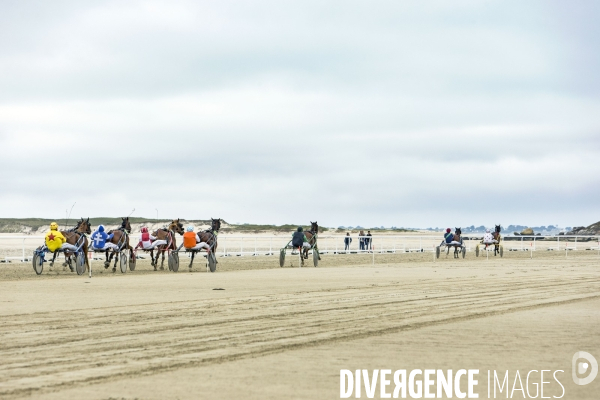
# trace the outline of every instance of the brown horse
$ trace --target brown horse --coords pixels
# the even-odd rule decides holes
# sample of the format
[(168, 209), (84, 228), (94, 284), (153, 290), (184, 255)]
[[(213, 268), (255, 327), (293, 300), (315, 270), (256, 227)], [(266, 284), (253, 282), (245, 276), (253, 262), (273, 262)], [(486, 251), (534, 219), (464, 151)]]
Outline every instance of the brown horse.
[(499, 249), (501, 238), (501, 225), (495, 225), (495, 230), (492, 235), (493, 235), (494, 240), (497, 242), (494, 246), (494, 256), (496, 256), (498, 252), (499, 254)]
[[(82, 217), (81, 219), (74, 228), (66, 231), (60, 231), (66, 239), (67, 243), (80, 247), (83, 252), (85, 259), (85, 264), (89, 272), (88, 247), (88, 240), (85, 234), (91, 234), (91, 229), (89, 219), (88, 217), (85, 221)], [(73, 272), (72, 261), (73, 261), (72, 257), (73, 253), (68, 251), (64, 251), (65, 258), (65, 262), (62, 264), (64, 268), (69, 267)], [(50, 263), (50, 267), (52, 267), (58, 253), (56, 250)]]
[(161, 228), (151, 234), (159, 240), (166, 240), (168, 244), (158, 246), (154, 249), (157, 251), (156, 257), (154, 259), (153, 250), (151, 250), (152, 265), (154, 266), (154, 270), (156, 271), (158, 262), (159, 255), (163, 254), (162, 255), (160, 270), (164, 270), (164, 266), (165, 252), (169, 250), (176, 250), (177, 248), (175, 237), (175, 233), (179, 233), (182, 236), (184, 232), (183, 225), (178, 217), (178, 220), (173, 220), (166, 229)]
[[(311, 228), (309, 231), (305, 231), (305, 235), (311, 247), (317, 248), (317, 236), (319, 228), (317, 221), (313, 222), (311, 220)], [(308, 254), (309, 248), (304, 248), (303, 251), (303, 257), (304, 259), (308, 259)], [(319, 253), (318, 258), (318, 260), (321, 260), (320, 255)]]
[[(129, 217), (124, 217), (126, 218), (122, 218), (122, 223), (120, 227), (116, 230), (112, 230), (107, 233), (109, 234), (113, 233), (113, 237), (108, 242), (115, 244), (119, 249), (119, 251), (122, 249), (126, 249), (130, 250), (129, 257), (131, 262), (136, 257), (131, 246), (129, 242), (129, 235), (131, 232), (131, 227)], [(109, 253), (107, 250), (106, 255), (106, 260), (104, 264), (106, 270), (109, 267), (113, 257), (115, 257), (114, 265), (112, 271), (115, 272), (119, 258), (119, 252), (114, 251), (111, 252), (109, 257)]]
[[(203, 231), (197, 233), (201, 241), (207, 243), (210, 247), (210, 251), (216, 254), (217, 247), (218, 243), (217, 242), (217, 238), (218, 232), (221, 226), (221, 219), (219, 218), (215, 219), (211, 217), (211, 228), (207, 230)], [(191, 260), (189, 266), (191, 270), (194, 258), (196, 252), (192, 252), (191, 256)]]

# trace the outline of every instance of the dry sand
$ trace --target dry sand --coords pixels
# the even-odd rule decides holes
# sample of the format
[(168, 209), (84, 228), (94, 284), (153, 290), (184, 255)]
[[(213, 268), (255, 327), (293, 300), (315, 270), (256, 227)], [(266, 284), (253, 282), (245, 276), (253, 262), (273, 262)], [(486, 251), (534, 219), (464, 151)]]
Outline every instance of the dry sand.
[[(211, 275), (199, 262), (190, 274), (184, 264), (178, 273), (154, 272), (147, 262), (140, 262), (136, 271), (123, 274), (104, 271), (96, 261), (92, 280), (58, 270), (37, 277), (29, 265), (8, 264), (0, 266), (0, 398), (87, 399), (150, 399), (245, 398), (256, 399), (307, 398), (324, 399), (339, 398), (339, 369), (480, 368), (480, 398), (487, 398), (486, 370), (511, 371), (537, 369), (565, 370), (561, 380), (566, 389), (565, 399), (598, 399), (600, 379), (580, 388), (571, 382), (571, 356), (580, 349), (600, 357), (600, 259), (595, 253), (582, 251), (571, 253), (539, 252), (532, 261), (525, 252), (511, 252), (502, 259), (441, 259), (433, 263), (431, 254), (376, 255), (374, 267), (370, 255), (324, 256), (319, 268), (288, 268), (279, 268), (275, 257), (221, 257), (218, 272)], [(546, 395), (560, 395), (560, 390), (551, 386)]]

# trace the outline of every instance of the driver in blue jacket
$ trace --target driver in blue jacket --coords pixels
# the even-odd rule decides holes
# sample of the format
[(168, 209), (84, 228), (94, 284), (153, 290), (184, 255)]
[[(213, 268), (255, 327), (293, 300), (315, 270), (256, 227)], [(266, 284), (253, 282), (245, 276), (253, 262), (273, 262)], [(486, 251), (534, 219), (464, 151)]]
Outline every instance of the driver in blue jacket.
[(118, 252), (118, 246), (110, 241), (113, 237), (113, 233), (107, 234), (103, 225), (99, 225), (97, 230), (91, 234), (91, 238), (92, 250), (105, 251), (111, 249)]

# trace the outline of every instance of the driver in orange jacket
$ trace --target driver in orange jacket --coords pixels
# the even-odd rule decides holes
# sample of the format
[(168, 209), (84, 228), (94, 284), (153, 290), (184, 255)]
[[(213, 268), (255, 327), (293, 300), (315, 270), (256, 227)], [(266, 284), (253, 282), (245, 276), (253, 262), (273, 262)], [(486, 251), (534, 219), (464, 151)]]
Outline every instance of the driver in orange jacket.
[(206, 242), (202, 242), (198, 234), (194, 233), (193, 226), (188, 226), (183, 236), (183, 243), (184, 247), (188, 250), (197, 250), (206, 249), (210, 253), (210, 246)]

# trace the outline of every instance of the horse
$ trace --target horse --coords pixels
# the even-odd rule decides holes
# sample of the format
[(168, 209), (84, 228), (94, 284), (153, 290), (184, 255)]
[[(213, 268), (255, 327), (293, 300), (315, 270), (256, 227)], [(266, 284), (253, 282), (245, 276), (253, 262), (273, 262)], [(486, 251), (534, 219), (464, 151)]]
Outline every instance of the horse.
[(499, 254), (499, 249), (501, 238), (501, 225), (495, 225), (495, 230), (492, 235), (493, 235), (494, 240), (497, 242), (494, 246), (494, 256), (496, 256), (498, 252)]
[[(75, 227), (66, 231), (60, 231), (63, 235), (68, 243), (79, 247), (80, 243), (85, 258), (85, 265), (89, 271), (89, 262), (87, 253), (88, 251), (88, 242), (86, 234), (91, 234), (91, 227), (88, 217), (85, 221), (82, 217), (77, 223)], [(72, 261), (71, 256), (72, 252), (66, 251), (64, 253), (65, 257), (65, 261), (62, 265), (65, 269), (68, 265), (73, 272), (73, 269), (71, 265)], [(52, 259), (49, 266), (52, 267), (59, 251), (54, 251)]]
[[(129, 217), (124, 217), (126, 218), (122, 218), (122, 223), (120, 227), (116, 230), (112, 230), (107, 233), (109, 234), (113, 233), (113, 237), (108, 242), (115, 244), (120, 249), (126, 249), (130, 250), (130, 259), (133, 260), (135, 256), (133, 249), (130, 245), (129, 240), (129, 235), (131, 232), (131, 227)], [(112, 271), (115, 272), (116, 270), (119, 257), (119, 253), (116, 251), (112, 251), (109, 257), (109, 253), (107, 250), (106, 255), (106, 260), (104, 263), (105, 270), (109, 267), (113, 257), (115, 257), (114, 265)]]
[(157, 253), (154, 259), (153, 251), (154, 249), (150, 251), (151, 255), (152, 263), (156, 272), (157, 267), (159, 255), (163, 254), (162, 255), (160, 270), (164, 270), (165, 251), (170, 250), (175, 250), (177, 249), (175, 237), (175, 233), (179, 233), (182, 236), (184, 232), (183, 225), (178, 217), (178, 220), (173, 220), (166, 229), (162, 228), (152, 233), (152, 236), (154, 236), (159, 240), (167, 240), (167, 245), (161, 245), (156, 248)]
[(459, 253), (458, 249), (463, 247), (463, 241), (461, 237), (462, 232), (460, 226), (459, 228), (455, 228), (455, 231), (452, 242), (457, 242), (460, 244), (447, 244), (447, 256), (449, 253), (449, 249), (450, 247), (454, 247), (454, 258), (459, 258)]
[[(311, 246), (316, 248), (317, 238), (317, 236), (319, 228), (317, 221), (313, 222), (311, 220), (311, 228), (310, 230), (305, 232), (305, 235), (308, 241), (308, 242)], [(309, 248), (305, 248), (301, 251), (303, 252), (303, 257), (304, 259), (308, 259), (308, 254)], [(320, 255), (318, 255), (318, 260), (321, 260)]]
[[(210, 252), (216, 253), (218, 243), (217, 242), (217, 238), (218, 232), (221, 226), (221, 219), (219, 218), (215, 219), (211, 217), (211, 228), (197, 233), (201, 241), (207, 243), (210, 247)], [(191, 260), (189, 265), (189, 269), (191, 270), (194, 258), (196, 252), (194, 251), (191, 255)]]

